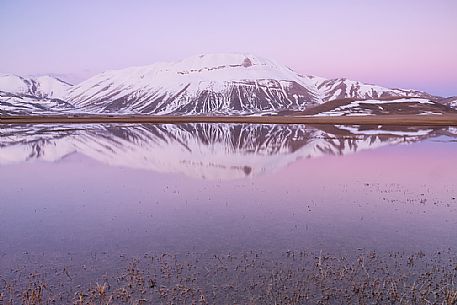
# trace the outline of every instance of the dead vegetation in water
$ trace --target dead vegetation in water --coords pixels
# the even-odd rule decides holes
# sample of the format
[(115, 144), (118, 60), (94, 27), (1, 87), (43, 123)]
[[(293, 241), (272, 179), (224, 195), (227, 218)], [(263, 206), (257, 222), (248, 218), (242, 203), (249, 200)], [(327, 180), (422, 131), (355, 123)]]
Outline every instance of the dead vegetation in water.
[(337, 256), (320, 253), (298, 252), (288, 251), (281, 255), (274, 256), (260, 252), (221, 255), (191, 254), (177, 256), (168, 254), (158, 255), (146, 255), (140, 259), (131, 260), (122, 272), (117, 273), (115, 269), (112, 275), (102, 275), (96, 280), (87, 278), (85, 283), (74, 273), (71, 278), (64, 276), (52, 279), (42, 273), (17, 274), (13, 277), (0, 276), (0, 304), (10, 305), (17, 304), (73, 304), (77, 305), (110, 304), (444, 304), (448, 305), (457, 304), (457, 262), (454, 253), (427, 255), (421, 252), (411, 254), (397, 253), (380, 254), (375, 252), (370, 252), (355, 256)]

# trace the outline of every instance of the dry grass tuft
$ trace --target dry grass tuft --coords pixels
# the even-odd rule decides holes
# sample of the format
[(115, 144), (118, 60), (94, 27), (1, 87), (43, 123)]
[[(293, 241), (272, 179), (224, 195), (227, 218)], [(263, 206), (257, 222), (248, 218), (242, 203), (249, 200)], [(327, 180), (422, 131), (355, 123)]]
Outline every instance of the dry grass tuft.
[(455, 253), (428, 256), (422, 252), (408, 254), (399, 252), (387, 253), (370, 252), (345, 256), (303, 251), (288, 251), (282, 254), (267, 254), (260, 252), (251, 251), (235, 254), (219, 255), (211, 255), (200, 253), (189, 253), (178, 256), (169, 254), (145, 256), (141, 259), (129, 260), (125, 258), (123, 268), (114, 269), (112, 274), (101, 276), (102, 280), (92, 285), (94, 278), (80, 278), (77, 269), (73, 267), (71, 279), (62, 272), (58, 273), (59, 277), (48, 272), (34, 273), (27, 277), (17, 272), (16, 277), (6, 279), (0, 276), (0, 305), (23, 304), (27, 305), (68, 304), (80, 305), (145, 304), (284, 304), (292, 305), (309, 304), (429, 304), (457, 305), (457, 286), (456, 257)]

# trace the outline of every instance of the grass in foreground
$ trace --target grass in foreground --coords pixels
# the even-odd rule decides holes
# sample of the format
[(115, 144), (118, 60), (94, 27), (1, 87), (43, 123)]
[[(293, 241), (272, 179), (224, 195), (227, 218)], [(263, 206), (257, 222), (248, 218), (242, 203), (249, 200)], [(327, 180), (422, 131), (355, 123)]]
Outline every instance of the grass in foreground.
[(156, 255), (145, 255), (141, 258), (131, 260), (122, 268), (113, 270), (113, 274), (100, 274), (98, 278), (78, 278), (78, 267), (54, 269), (54, 274), (42, 269), (0, 277), (0, 304), (186, 304), (448, 304), (457, 304), (457, 265), (455, 253), (426, 255), (421, 252), (409, 254), (401, 253), (379, 254), (373, 251), (352, 257), (327, 255), (322, 253), (314, 254), (306, 252), (288, 252), (276, 257), (260, 252), (250, 252), (241, 254), (211, 255), (190, 253), (178, 256), (168, 254)]

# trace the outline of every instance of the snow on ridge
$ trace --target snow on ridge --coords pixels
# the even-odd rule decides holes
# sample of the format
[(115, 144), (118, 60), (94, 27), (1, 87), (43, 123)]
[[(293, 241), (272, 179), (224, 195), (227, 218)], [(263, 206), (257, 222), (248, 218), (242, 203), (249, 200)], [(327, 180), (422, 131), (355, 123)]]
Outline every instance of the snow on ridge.
[[(212, 81), (234, 81), (260, 79), (291, 80), (303, 83), (304, 79), (297, 74), (286, 67), (275, 63), (273, 61), (250, 54), (238, 54), (210, 54), (195, 56), (176, 62), (161, 62), (150, 65), (125, 68), (126, 69), (110, 70), (97, 75), (87, 80), (76, 86), (72, 91), (86, 87), (83, 85), (97, 82), (101, 82), (109, 80), (113, 83), (129, 83), (136, 82), (138, 88), (154, 84), (169, 85), (173, 82)], [(311, 86), (312, 82), (305, 85)]]
[(362, 98), (367, 99), (371, 98), (376, 99), (376, 98), (393, 96), (406, 97), (438, 98), (425, 92), (411, 89), (403, 89), (383, 87), (383, 86), (352, 80), (345, 78), (338, 78), (328, 79), (310, 75), (305, 76), (314, 84), (321, 94), (323, 102), (346, 98)]
[(43, 96), (56, 98), (63, 99), (66, 97), (68, 89), (72, 86), (71, 85), (57, 78), (48, 75), (45, 75), (34, 78), (35, 82), (36, 80), (38, 86), (37, 90)]
[(68, 89), (71, 85), (57, 78), (47, 75), (32, 77), (24, 77), (13, 74), (0, 74), (0, 91), (16, 94), (25, 95), (29, 95), (40, 98), (45, 97), (63, 99), (66, 97)]
[(29, 86), (25, 80), (25, 79), (17, 75), (11, 74), (0, 74), (0, 91), (8, 92), (13, 93), (24, 94), (28, 92), (29, 90)]

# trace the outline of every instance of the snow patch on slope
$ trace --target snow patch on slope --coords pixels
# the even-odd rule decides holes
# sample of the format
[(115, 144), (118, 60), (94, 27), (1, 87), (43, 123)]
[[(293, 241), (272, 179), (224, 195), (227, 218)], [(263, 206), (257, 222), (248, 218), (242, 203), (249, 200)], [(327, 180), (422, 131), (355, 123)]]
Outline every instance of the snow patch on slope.
[(54, 98), (63, 99), (67, 96), (67, 91), (71, 85), (56, 78), (47, 75), (29, 78), (11, 74), (0, 74), (0, 91), (21, 95), (28, 95), (40, 98)]
[[(386, 104), (401, 103), (412, 103), (434, 105), (435, 103), (427, 99), (419, 98), (398, 98), (400, 99), (388, 100), (376, 100), (372, 99), (364, 100), (356, 100), (352, 101), (347, 104), (336, 107), (334, 109), (316, 114), (313, 116), (344, 116), (348, 115), (352, 116), (363, 115), (375, 115), (371, 109), (367, 109), (364, 105), (376, 105), (380, 111), (384, 110), (382, 106)], [(426, 112), (422, 114), (436, 114), (431, 112)]]
[(38, 94), (43, 97), (49, 97), (61, 99), (63, 100), (66, 97), (68, 89), (72, 86), (71, 85), (58, 79), (51, 76), (44, 75), (46, 76), (40, 76), (34, 79), (36, 81)]
[(8, 74), (0, 74), (0, 91), (22, 94), (27, 94), (29, 91), (29, 85), (24, 78), (23, 78), (19, 76)]

